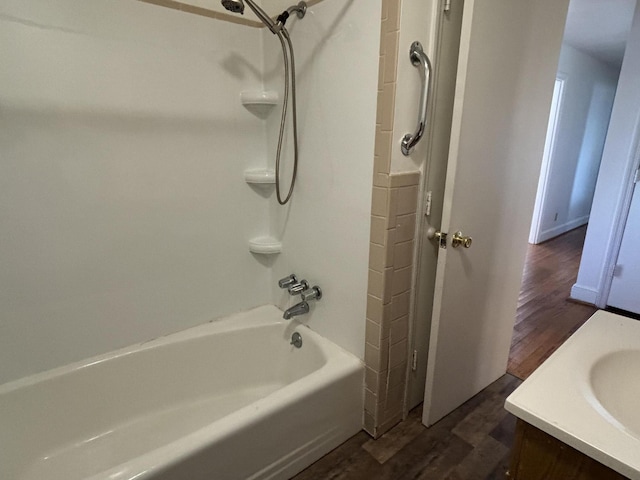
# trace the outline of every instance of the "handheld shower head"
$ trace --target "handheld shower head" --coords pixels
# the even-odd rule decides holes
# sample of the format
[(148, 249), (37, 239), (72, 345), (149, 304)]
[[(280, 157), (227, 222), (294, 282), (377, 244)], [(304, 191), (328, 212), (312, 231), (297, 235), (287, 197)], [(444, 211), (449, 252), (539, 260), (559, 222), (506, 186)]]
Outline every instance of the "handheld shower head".
[[(284, 27), (286, 21), (292, 13), (296, 13), (298, 18), (303, 18), (305, 15), (307, 7), (306, 3), (302, 1), (286, 10), (277, 18), (277, 22), (274, 22), (265, 11), (252, 0), (246, 0), (246, 1), (250, 8), (269, 30), (274, 34), (278, 34)], [(244, 0), (221, 0), (222, 6), (227, 10), (233, 13), (238, 13), (243, 14), (245, 6), (244, 4)]]
[(243, 0), (221, 0), (221, 4), (222, 4), (224, 8), (231, 12), (243, 14), (245, 6), (244, 5)]
[[(277, 34), (278, 30), (275, 24), (264, 10), (257, 5), (253, 0), (246, 0), (246, 1), (250, 8), (263, 23), (263, 24), (269, 28), (272, 33)], [(221, 0), (221, 3), (225, 9), (234, 13), (238, 13), (243, 14), (245, 6), (244, 4), (244, 0)]]

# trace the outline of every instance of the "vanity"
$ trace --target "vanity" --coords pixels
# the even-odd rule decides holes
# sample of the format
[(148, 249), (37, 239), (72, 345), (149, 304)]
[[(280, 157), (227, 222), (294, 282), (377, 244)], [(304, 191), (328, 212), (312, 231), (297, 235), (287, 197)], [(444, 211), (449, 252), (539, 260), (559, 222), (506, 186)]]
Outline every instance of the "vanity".
[(516, 480), (559, 479), (601, 480), (630, 478), (640, 480), (640, 321), (603, 311), (598, 311), (514, 392), (506, 399), (505, 408), (519, 418), (509, 478)]

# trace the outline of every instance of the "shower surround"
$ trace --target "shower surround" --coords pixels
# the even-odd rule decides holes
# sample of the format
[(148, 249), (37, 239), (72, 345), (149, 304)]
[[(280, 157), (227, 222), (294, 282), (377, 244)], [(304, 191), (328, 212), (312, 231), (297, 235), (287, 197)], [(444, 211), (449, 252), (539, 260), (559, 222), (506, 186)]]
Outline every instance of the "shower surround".
[[(0, 384), (187, 328), (246, 309), (270, 303), (286, 308), (290, 299), (275, 287), (276, 280), (292, 272), (308, 275), (324, 287), (325, 299), (302, 321), (337, 344), (363, 359), (373, 150), (374, 144), (380, 5), (363, 8), (363, 1), (326, 0), (310, 8), (305, 20), (290, 19), (288, 24), (296, 51), (301, 156), (298, 183), (291, 207), (276, 207), (272, 192), (245, 184), (244, 170), (272, 166), (278, 114), (262, 120), (241, 106), (240, 93), (262, 89), (281, 91), (278, 42), (263, 29), (130, 0), (90, 3), (79, 0), (62, 0), (53, 4), (31, 0), (1, 4), (0, 22), (7, 41), (0, 44), (0, 58), (5, 66), (0, 75), (0, 149), (0, 222), (7, 235), (1, 246)], [(249, 253), (247, 241), (267, 233), (282, 239), (283, 253), (270, 257)]]
[[(43, 447), (5, 476), (25, 475), (40, 457), (59, 458), (63, 478), (133, 472), (176, 472), (175, 456), (196, 457), (212, 445), (230, 477), (285, 478), (358, 431), (362, 424), (366, 297), (376, 109), (380, 3), (326, 0), (310, 8), (303, 23), (291, 18), (288, 24), (296, 51), (301, 159), (294, 198), (286, 208), (276, 207), (271, 187), (247, 185), (245, 170), (272, 167), (277, 114), (263, 118), (241, 105), (241, 92), (282, 91), (279, 45), (265, 29), (130, 0), (104, 2), (27, 0), (0, 4), (0, 26), (7, 41), (0, 43), (0, 174), (0, 224), (6, 234), (0, 245), (0, 332), (0, 386), (4, 399), (37, 391), (52, 404), (32, 404), (33, 411), (19, 410), (22, 401), (0, 405), (1, 413), (15, 419), (37, 416), (92, 394), (91, 385), (111, 385), (108, 390), (124, 400), (140, 383), (126, 384), (128, 379), (156, 376), (139, 395), (119, 407), (113, 403), (90, 403), (83, 422), (71, 420), (71, 412), (51, 419), (60, 422), (56, 439), (37, 431), (38, 424), (20, 429), (26, 436), (1, 439), (3, 444), (27, 454), (21, 443)], [(241, 316), (224, 317), (263, 305), (274, 313), (291, 305), (292, 297), (277, 288), (277, 279), (293, 272), (323, 286), (324, 299), (299, 319), (305, 344), (296, 352), (284, 336), (295, 323), (276, 322), (281, 330), (270, 343), (283, 355), (263, 351), (263, 357), (281, 359), (273, 369), (247, 352), (262, 352), (267, 345), (241, 344), (226, 356), (193, 358), (196, 340), (164, 348), (170, 334), (191, 338), (188, 328), (242, 330)], [(187, 432), (169, 428), (148, 437), (162, 438), (160, 444), (128, 443), (132, 437), (117, 426), (144, 424), (144, 418), (235, 392), (233, 384), (218, 383), (212, 396), (205, 395), (209, 379), (231, 374), (230, 365), (246, 365), (231, 377), (260, 394), (223, 418), (188, 417), (195, 421)], [(226, 465), (225, 443), (209, 442), (223, 431), (240, 443), (243, 431), (253, 438), (290, 437), (293, 443), (276, 453), (263, 443), (253, 445), (256, 451), (272, 453), (260, 465), (244, 460)], [(67, 447), (84, 439), (109, 440), (100, 431), (120, 430), (121, 455), (86, 472)], [(274, 256), (250, 253), (248, 241), (265, 233), (282, 241), (282, 252)], [(163, 384), (154, 372), (169, 373), (171, 364), (178, 372), (168, 383), (192, 382), (180, 390)], [(263, 390), (259, 378), (263, 368), (282, 374)], [(145, 369), (140, 360), (148, 360), (167, 367)], [(305, 351), (316, 356), (308, 362), (297, 357)], [(205, 347), (201, 351), (225, 351), (222, 345)], [(172, 353), (162, 361), (160, 350)], [(252, 415), (273, 410), (273, 416)]]

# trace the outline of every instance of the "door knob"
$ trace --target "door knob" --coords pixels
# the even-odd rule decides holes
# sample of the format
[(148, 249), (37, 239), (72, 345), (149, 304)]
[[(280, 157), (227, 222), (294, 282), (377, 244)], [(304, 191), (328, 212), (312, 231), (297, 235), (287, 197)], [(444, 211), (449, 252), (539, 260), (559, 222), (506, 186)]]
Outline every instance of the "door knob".
[(462, 246), (465, 248), (470, 248), (470, 247), (472, 243), (472, 238), (468, 236), (463, 236), (462, 232), (458, 231), (458, 232), (454, 233), (451, 244), (453, 248), (458, 248), (456, 247)]

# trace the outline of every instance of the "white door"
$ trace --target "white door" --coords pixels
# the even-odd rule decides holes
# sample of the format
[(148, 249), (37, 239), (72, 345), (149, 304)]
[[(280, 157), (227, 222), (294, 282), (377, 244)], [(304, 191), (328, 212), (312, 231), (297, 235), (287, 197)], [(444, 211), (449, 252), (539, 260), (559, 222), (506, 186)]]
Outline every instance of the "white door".
[(640, 314), (640, 251), (637, 243), (640, 238), (640, 192), (636, 183), (625, 227), (615, 270), (607, 303), (610, 306)]
[[(505, 373), (538, 177), (540, 170), (561, 43), (569, 0), (465, 0), (441, 231), (448, 233), (446, 249), (439, 249), (425, 390), (423, 421), (427, 426), (432, 424)], [(453, 248), (451, 240), (457, 230), (474, 238), (470, 248)]]

